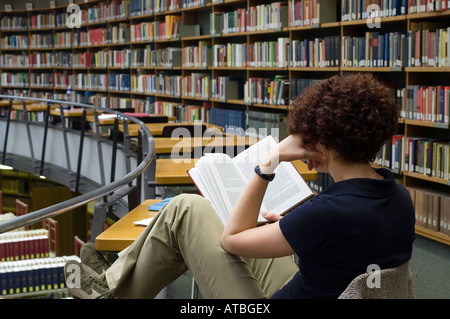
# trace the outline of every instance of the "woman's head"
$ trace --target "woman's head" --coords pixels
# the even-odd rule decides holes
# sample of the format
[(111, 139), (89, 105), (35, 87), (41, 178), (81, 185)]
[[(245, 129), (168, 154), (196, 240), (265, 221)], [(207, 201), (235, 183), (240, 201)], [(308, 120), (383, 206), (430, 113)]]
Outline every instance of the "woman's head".
[(353, 73), (345, 76), (337, 75), (305, 89), (301, 95), (296, 98), (288, 117), (288, 134), (301, 134), (304, 144), (313, 146), (319, 143), (329, 150), (335, 150), (346, 161), (361, 163), (366, 163), (374, 160), (382, 145), (396, 133), (399, 109), (394, 97), (386, 86), (369, 73)]

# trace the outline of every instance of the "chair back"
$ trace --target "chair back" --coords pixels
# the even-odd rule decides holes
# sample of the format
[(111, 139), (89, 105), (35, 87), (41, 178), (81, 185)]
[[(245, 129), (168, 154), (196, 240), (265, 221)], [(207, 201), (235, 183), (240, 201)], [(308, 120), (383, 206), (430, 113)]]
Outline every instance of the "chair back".
[(196, 124), (187, 124), (185, 125), (168, 125), (164, 126), (162, 133), (162, 137), (171, 137), (173, 132), (174, 131), (182, 128), (188, 131), (191, 137), (198, 136), (198, 137), (202, 137), (206, 130), (206, 125)]
[(144, 123), (168, 123), (168, 117), (166, 116), (151, 116), (147, 117), (139, 117), (139, 121), (140, 120)]
[(368, 284), (369, 276), (374, 273), (365, 273), (358, 276), (354, 279), (351, 282), (339, 297), (339, 299), (414, 299), (414, 294), (412, 276), (409, 267), (409, 261), (397, 267), (380, 270), (379, 274), (380, 278), (379, 279), (380, 287), (372, 287)]

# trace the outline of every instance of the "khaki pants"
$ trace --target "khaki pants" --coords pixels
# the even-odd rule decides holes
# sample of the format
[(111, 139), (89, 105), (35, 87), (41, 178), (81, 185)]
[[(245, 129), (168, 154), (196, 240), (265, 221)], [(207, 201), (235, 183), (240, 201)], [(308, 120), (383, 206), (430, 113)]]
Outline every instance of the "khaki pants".
[(165, 287), (189, 269), (192, 273), (204, 298), (269, 298), (279, 289), (291, 279), (298, 270), (297, 266), (290, 256), (273, 259), (256, 259), (239, 257), (228, 253), (220, 246), (220, 239), (223, 228), (223, 224), (208, 201), (199, 195), (185, 194), (175, 197), (162, 209), (133, 244), (119, 253), (119, 257), (106, 273), (107, 282), (110, 288), (118, 298), (153, 298)]

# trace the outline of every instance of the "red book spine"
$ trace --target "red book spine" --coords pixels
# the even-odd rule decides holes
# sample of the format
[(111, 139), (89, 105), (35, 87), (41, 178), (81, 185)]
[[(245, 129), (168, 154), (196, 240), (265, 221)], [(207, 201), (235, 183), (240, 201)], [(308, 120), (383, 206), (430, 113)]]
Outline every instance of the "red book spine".
[(6, 245), (5, 240), (0, 240), (0, 262), (6, 261)]

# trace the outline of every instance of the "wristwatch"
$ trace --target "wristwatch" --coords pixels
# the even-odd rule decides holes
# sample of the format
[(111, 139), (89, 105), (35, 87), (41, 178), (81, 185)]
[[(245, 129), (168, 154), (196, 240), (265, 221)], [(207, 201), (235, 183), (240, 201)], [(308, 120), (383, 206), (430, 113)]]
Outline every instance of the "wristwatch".
[(261, 172), (259, 165), (257, 165), (254, 170), (257, 175), (258, 175), (269, 182), (273, 180), (275, 176), (275, 173), (269, 174), (265, 174)]

